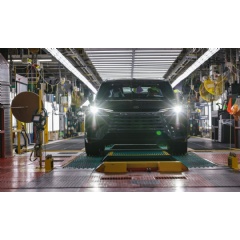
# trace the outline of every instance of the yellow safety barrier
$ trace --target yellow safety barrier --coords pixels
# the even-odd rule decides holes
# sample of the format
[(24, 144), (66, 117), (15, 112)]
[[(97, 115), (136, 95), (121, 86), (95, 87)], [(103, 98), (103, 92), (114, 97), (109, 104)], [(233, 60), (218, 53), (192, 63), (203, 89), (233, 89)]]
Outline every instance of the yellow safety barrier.
[(165, 172), (163, 173), (170, 172), (179, 172), (188, 171), (188, 168), (183, 164), (179, 161), (125, 161), (121, 162), (119, 161), (117, 162), (105, 162), (98, 166), (96, 169), (97, 172), (110, 173), (124, 173), (134, 171), (152, 171)]
[(159, 172), (181, 172), (186, 171), (189, 169), (183, 164), (181, 163), (183, 162), (177, 161), (160, 161), (162, 162), (158, 162)]
[(231, 151), (228, 157), (228, 166), (233, 169), (236, 170), (240, 169), (239, 168), (238, 159), (235, 153), (231, 153)]
[(47, 155), (45, 161), (45, 170), (48, 171), (52, 171), (54, 166), (52, 155)]

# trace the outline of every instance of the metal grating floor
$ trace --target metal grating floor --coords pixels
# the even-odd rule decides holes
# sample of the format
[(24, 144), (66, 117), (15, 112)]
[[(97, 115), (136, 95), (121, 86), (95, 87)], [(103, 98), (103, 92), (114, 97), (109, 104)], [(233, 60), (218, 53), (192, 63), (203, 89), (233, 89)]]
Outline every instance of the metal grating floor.
[[(218, 165), (203, 158), (193, 153), (189, 152), (187, 155), (181, 156), (172, 156), (172, 160), (176, 160), (180, 161), (186, 166), (189, 168), (200, 168), (217, 167)], [(86, 169), (90, 168), (94, 169), (100, 165), (104, 159), (108, 160), (108, 156), (104, 158), (105, 157), (89, 157), (84, 154), (83, 154), (78, 157), (65, 166), (65, 168), (71, 168)], [(117, 152), (113, 152), (113, 157), (110, 158), (114, 160), (115, 160), (115, 156), (117, 161), (119, 155), (124, 157), (128, 156), (132, 159), (133, 159), (139, 155), (139, 157), (144, 156), (148, 153), (150, 155), (149, 156), (142, 158), (141, 159), (141, 160), (148, 159), (148, 160), (152, 157), (154, 157), (154, 160), (158, 160), (158, 156), (160, 160), (164, 158), (161, 158), (169, 155), (163, 151), (158, 152), (160, 151), (153, 152), (155, 151), (149, 151), (149, 152), (144, 151), (144, 153), (140, 152), (141, 153), (135, 152), (130, 152), (130, 155), (126, 155), (126, 152), (120, 152), (122, 153)], [(138, 157), (137, 160), (139, 160)]]
[(88, 177), (91, 172), (81, 172), (74, 170), (62, 171), (57, 170), (48, 173), (42, 176), (41, 178), (35, 179), (30, 182), (21, 188), (32, 189), (59, 189), (74, 188), (78, 188), (82, 187), (85, 182), (90, 178)]
[(76, 158), (64, 167), (65, 168), (69, 168), (86, 169), (90, 169), (88, 168), (94, 169), (101, 164), (102, 160), (102, 157), (88, 157), (85, 155), (80, 155), (80, 156)]
[(160, 156), (164, 155), (165, 156), (169, 156), (170, 154), (168, 152), (159, 150), (151, 151), (147, 150), (149, 151), (143, 150), (145, 151), (138, 151), (134, 150), (136, 151), (130, 150), (132, 151), (115, 151), (111, 152), (112, 154), (112, 156), (119, 156), (124, 157), (122, 156), (126, 157), (139, 156)]
[[(123, 174), (106, 174), (93, 171), (102, 161), (103, 157), (87, 157), (84, 151), (80, 151), (77, 156), (75, 153), (70, 156), (59, 151), (51, 153), (55, 162), (53, 171), (47, 172), (43, 169), (39, 169), (39, 163), (29, 161), (29, 153), (9, 159), (1, 159), (0, 164), (1, 177), (0, 180), (0, 191), (16, 191), (31, 192), (35, 191), (44, 192), (130, 192), (200, 192), (207, 192), (233, 191), (240, 192), (240, 171), (234, 171), (227, 166), (227, 162), (229, 151), (197, 152), (189, 152), (184, 156), (173, 156), (175, 159), (180, 161), (190, 169), (182, 173), (168, 173), (166, 174), (158, 172), (130, 172)], [(154, 154), (154, 149), (149, 149), (150, 153)], [(235, 151), (239, 159), (240, 157), (239, 151)], [(69, 150), (64, 153), (74, 152)], [(123, 149), (120, 154), (124, 153)], [(43, 160), (43, 167), (45, 163)]]
[(24, 191), (28, 190), (35, 191), (59, 191), (57, 190), (64, 191), (65, 188), (67, 191), (85, 191), (91, 189), (94, 191), (144, 191), (147, 189), (154, 189), (154, 191), (188, 191), (189, 188), (192, 191), (198, 191), (198, 189), (215, 189), (215, 191), (221, 191), (221, 188), (225, 188), (229, 187), (232, 189), (234, 188), (240, 190), (240, 172), (236, 172), (226, 167), (215, 168), (193, 169), (187, 172), (180, 174), (166, 174), (153, 172), (149, 173), (138, 173), (116, 174), (108, 174), (98, 173), (90, 170), (68, 169), (58, 169), (42, 176), (29, 182), (22, 183), (16, 191)]

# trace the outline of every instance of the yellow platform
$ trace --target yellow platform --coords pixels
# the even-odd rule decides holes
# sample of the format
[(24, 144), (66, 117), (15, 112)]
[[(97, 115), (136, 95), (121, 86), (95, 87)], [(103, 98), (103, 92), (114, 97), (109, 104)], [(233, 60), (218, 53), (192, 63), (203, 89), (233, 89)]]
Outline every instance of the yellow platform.
[(179, 172), (188, 171), (188, 168), (183, 164), (179, 161), (125, 161), (121, 162), (119, 161), (117, 162), (105, 162), (98, 166), (96, 169), (97, 172), (108, 173), (124, 173), (134, 171), (148, 171), (169, 172), (174, 172), (172, 173)]

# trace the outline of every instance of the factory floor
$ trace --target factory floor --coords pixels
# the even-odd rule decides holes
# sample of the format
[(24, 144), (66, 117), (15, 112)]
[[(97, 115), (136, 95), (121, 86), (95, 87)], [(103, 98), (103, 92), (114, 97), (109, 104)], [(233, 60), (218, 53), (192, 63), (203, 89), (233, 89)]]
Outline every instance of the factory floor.
[[(18, 238), (29, 239), (70, 239), (95, 239), (102, 237), (107, 240), (114, 239), (118, 240), (127, 239), (153, 239), (159, 235), (165, 239), (182, 239), (186, 240), (194, 238), (198, 240), (206, 238), (232, 239), (236, 237), (236, 231), (230, 231), (238, 228), (238, 207), (240, 187), (240, 170), (234, 170), (228, 167), (228, 157), (230, 152), (236, 153), (237, 158), (240, 159), (240, 149), (235, 149), (228, 144), (219, 143), (208, 139), (193, 137), (189, 139), (188, 154), (179, 158), (189, 164), (188, 171), (179, 173), (141, 172), (131, 172), (119, 174), (108, 174), (95, 171), (97, 165), (101, 159), (88, 157), (85, 155), (83, 136), (52, 142), (44, 146), (42, 166), (40, 169), (40, 162), (31, 155), (31, 151), (20, 155), (15, 154), (10, 158), (0, 159), (0, 201), (2, 205), (0, 223), (2, 227), (1, 234), (5, 240)], [(54, 158), (54, 167), (52, 171), (46, 172), (45, 167), (45, 157), (50, 154)]]
[[(238, 159), (240, 159), (240, 149), (235, 149), (233, 145), (221, 143), (215, 142), (210, 139), (197, 137), (190, 137), (188, 145), (188, 159), (193, 162), (198, 158), (213, 164), (204, 166), (189, 165), (188, 171), (177, 173), (143, 172), (132, 172), (120, 174), (108, 174), (96, 172), (94, 166), (80, 168), (68, 167), (76, 158), (86, 158), (83, 136), (51, 142), (43, 147), (43, 156), (41, 164), (38, 157), (36, 161), (31, 151), (20, 155), (14, 154), (14, 157), (0, 159), (0, 191), (3, 192), (240, 192), (240, 171), (231, 169), (228, 165), (228, 157), (231, 152), (235, 153)], [(54, 166), (52, 171), (45, 171), (45, 157), (52, 154)]]

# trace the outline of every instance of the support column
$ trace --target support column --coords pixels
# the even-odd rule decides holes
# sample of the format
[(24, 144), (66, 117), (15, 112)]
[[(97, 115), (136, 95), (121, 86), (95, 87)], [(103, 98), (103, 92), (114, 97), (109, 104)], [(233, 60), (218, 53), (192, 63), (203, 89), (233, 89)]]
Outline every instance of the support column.
[[(40, 154), (40, 159), (39, 163), (41, 169), (42, 167), (42, 151), (43, 135), (43, 131), (39, 131), (38, 129), (39, 133), (39, 146), (40, 150), (39, 148)], [(43, 105), (42, 107), (42, 91), (40, 88), (39, 93), (39, 107), (38, 112), (41, 113)]]
[(46, 123), (44, 131), (44, 144), (47, 144), (49, 140), (48, 137), (49, 132), (48, 131), (48, 117), (46, 117)]
[(18, 154), (21, 154), (21, 130), (22, 126), (20, 121), (17, 120), (17, 150)]
[(0, 158), (1, 158), (5, 157), (5, 153), (4, 138), (4, 110), (0, 104)]
[(0, 93), (1, 99), (0, 97), (1, 118), (1, 124), (0, 128), (1, 132), (1, 157), (11, 157), (12, 155), (12, 142), (10, 117), (10, 85), (9, 70), (9, 66), (7, 61), (8, 57), (8, 49), (6, 48), (0, 48)]

